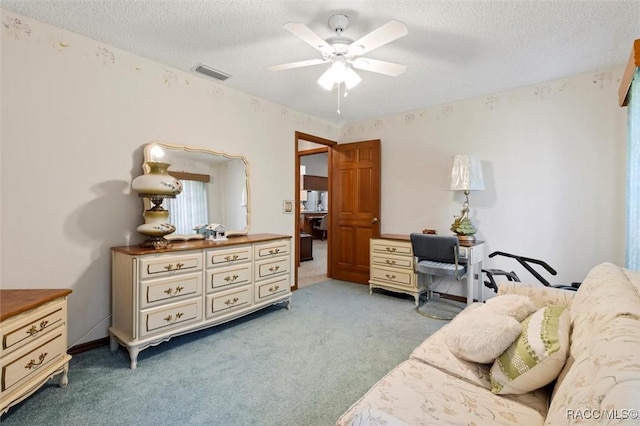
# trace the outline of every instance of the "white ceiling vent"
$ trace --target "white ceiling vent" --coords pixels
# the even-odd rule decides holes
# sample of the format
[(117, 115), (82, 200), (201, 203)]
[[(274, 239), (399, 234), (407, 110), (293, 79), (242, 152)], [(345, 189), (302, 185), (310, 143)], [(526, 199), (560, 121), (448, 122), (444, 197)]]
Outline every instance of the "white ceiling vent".
[(223, 81), (229, 78), (231, 75), (224, 73), (220, 71), (203, 64), (199, 64), (192, 69), (195, 71), (201, 73), (214, 78), (218, 80)]

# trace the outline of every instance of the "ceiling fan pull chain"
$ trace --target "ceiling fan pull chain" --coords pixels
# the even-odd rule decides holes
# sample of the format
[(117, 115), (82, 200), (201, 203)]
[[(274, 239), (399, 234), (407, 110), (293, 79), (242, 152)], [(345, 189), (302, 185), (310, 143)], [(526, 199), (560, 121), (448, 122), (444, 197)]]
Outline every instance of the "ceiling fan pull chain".
[(340, 91), (342, 83), (338, 83), (337, 91), (338, 97), (338, 104), (337, 113), (340, 114), (341, 114), (340, 107), (340, 100), (341, 98)]

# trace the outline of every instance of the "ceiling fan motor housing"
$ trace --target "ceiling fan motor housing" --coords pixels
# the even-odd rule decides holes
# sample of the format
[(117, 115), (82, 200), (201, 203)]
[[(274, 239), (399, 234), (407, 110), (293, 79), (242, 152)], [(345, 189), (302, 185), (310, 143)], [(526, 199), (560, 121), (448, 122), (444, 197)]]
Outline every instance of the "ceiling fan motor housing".
[(347, 15), (341, 14), (337, 14), (332, 16), (331, 16), (328, 22), (331, 29), (339, 35), (339, 32), (343, 32), (349, 24), (349, 19)]

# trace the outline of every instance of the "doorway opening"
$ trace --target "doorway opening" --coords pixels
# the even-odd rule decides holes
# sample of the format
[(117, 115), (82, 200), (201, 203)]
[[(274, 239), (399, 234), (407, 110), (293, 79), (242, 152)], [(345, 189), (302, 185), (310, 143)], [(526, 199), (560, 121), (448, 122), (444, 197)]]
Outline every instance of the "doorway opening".
[(330, 228), (331, 216), (329, 215), (331, 199), (331, 149), (337, 142), (299, 132), (295, 132), (296, 192), (295, 208), (297, 220), (295, 228), (295, 254), (296, 264), (293, 290), (323, 281), (331, 276), (331, 235)]

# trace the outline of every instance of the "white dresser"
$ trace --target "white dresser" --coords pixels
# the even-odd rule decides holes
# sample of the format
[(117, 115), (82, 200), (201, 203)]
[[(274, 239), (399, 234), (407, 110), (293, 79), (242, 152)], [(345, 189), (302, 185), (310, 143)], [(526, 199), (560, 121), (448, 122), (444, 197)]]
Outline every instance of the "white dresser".
[(136, 368), (138, 355), (141, 350), (168, 340), (173, 337), (206, 328), (232, 320), (273, 304), (285, 302), (289, 310), (291, 291), (291, 255), (290, 236), (270, 234), (258, 234), (230, 238), (226, 241), (217, 242), (204, 240), (176, 243), (169, 249), (153, 250), (134, 246), (116, 247), (112, 249), (112, 325), (110, 329), (112, 352), (121, 344), (129, 350), (131, 369)]
[(61, 388), (68, 384), (68, 367), (71, 356), (67, 354), (67, 297), (72, 291), (67, 289), (32, 289), (28, 290), (0, 290), (0, 331), (1, 339), (0, 356), (1, 382), (0, 395), (0, 414), (6, 413), (11, 407), (31, 395), (55, 375), (62, 374), (59, 381)]
[[(379, 237), (370, 239), (370, 276), (369, 285), (371, 294), (374, 288), (381, 288), (391, 291), (409, 294), (414, 296), (416, 307), (419, 303), (419, 296), (426, 291), (426, 287), (420, 286), (415, 269), (415, 261), (409, 235), (391, 234), (384, 234)], [(482, 265), (484, 254), (484, 242), (480, 241), (460, 242), (460, 258), (466, 260), (469, 266), (469, 272), (466, 278), (467, 293), (466, 297), (468, 305), (474, 302), (474, 285), (478, 287), (477, 300), (483, 303)]]

